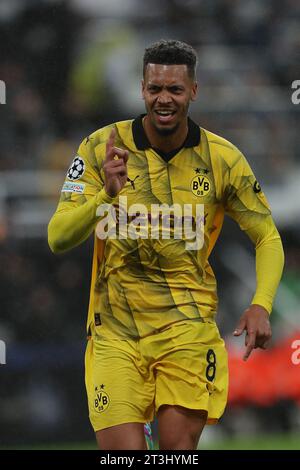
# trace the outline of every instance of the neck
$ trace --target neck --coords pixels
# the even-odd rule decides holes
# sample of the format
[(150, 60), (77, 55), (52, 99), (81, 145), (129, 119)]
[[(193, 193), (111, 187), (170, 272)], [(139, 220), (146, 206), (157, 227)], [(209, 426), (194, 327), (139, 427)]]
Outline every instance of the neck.
[(143, 126), (147, 137), (152, 147), (160, 150), (167, 153), (178, 148), (182, 146), (186, 139), (188, 132), (188, 125), (187, 118), (182, 122), (173, 134), (167, 135), (161, 135), (155, 128), (152, 124), (147, 114), (143, 119)]

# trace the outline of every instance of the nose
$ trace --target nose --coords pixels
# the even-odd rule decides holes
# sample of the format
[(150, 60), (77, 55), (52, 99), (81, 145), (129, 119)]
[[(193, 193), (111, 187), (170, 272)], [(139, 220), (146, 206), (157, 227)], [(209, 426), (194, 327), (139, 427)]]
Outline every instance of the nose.
[(161, 104), (166, 104), (171, 102), (171, 98), (167, 90), (162, 90), (158, 97), (157, 98), (157, 102)]

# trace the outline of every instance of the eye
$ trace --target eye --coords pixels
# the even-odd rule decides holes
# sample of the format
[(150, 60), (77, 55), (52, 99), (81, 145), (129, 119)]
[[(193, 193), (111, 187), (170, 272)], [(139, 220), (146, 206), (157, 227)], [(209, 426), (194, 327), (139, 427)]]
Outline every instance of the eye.
[(173, 86), (169, 88), (170, 92), (174, 94), (179, 94), (183, 92), (183, 88), (179, 86)]
[(147, 89), (149, 92), (155, 94), (153, 93), (158, 93), (160, 89), (161, 88), (155, 85), (149, 85), (147, 88)]

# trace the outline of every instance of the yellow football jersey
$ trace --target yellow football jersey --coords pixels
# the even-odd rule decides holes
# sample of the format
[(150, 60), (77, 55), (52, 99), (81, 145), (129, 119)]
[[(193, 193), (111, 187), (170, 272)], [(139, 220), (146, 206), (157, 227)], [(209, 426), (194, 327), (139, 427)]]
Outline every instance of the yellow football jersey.
[[(97, 236), (98, 228), (94, 226), (90, 230), (96, 229), (90, 301), (87, 326), (105, 337), (144, 337), (175, 322), (188, 319), (214, 319), (217, 307), (216, 281), (208, 259), (219, 235), (225, 213), (229, 214), (240, 226), (243, 231), (257, 225), (271, 214), (269, 205), (244, 156), (236, 147), (226, 140), (196, 125), (192, 120), (188, 120), (188, 135), (183, 147), (167, 160), (150, 146), (144, 131), (141, 118), (119, 122), (98, 130), (85, 139), (80, 146), (77, 155), (68, 171), (57, 212), (80, 206), (99, 193), (105, 185), (102, 164), (105, 157), (106, 143), (113, 126), (117, 132), (115, 146), (128, 150), (128, 182), (113, 201), (108, 196), (104, 202), (112, 202), (116, 212), (116, 228), (120, 222), (120, 213), (130, 209), (140, 214), (140, 206), (146, 210), (145, 226), (140, 228), (143, 237), (118, 236), (102, 240)], [(201, 247), (190, 249), (185, 235), (178, 239), (174, 235), (174, 216), (169, 219), (171, 236), (163, 239), (164, 228), (160, 221), (155, 237), (155, 230), (150, 232), (155, 219), (151, 217), (153, 206), (162, 204), (182, 210), (181, 223), (184, 219), (184, 208), (189, 206), (194, 227), (197, 220), (197, 206), (203, 205), (202, 233), (203, 237)], [(135, 229), (134, 216), (125, 213), (125, 229)]]

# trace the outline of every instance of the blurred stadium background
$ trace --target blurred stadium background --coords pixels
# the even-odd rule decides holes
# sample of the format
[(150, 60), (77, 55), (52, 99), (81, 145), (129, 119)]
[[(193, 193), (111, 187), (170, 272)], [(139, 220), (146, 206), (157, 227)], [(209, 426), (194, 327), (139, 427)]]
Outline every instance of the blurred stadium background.
[(92, 249), (91, 241), (64, 256), (54, 257), (47, 246), (46, 226), (55, 208), (66, 170), (81, 140), (92, 131), (115, 120), (133, 118), (143, 110), (140, 89), (142, 55), (145, 46), (161, 38), (176, 38), (191, 43), (199, 53), (198, 79), (200, 86), (199, 100), (192, 106), (191, 115), (202, 126), (233, 141), (247, 156), (272, 205), (275, 220), (282, 235), (286, 256), (285, 271), (272, 315), (274, 337), (271, 349), (265, 353), (255, 352), (246, 364), (241, 361), (243, 344), (230, 335), (253, 293), (255, 284), (254, 254), (250, 243), (233, 223), (227, 221), (212, 260), (219, 283), (220, 305), (218, 323), (230, 352), (231, 383), (228, 407), (220, 425), (206, 428), (200, 448), (300, 448), (300, 365), (292, 362), (292, 342), (300, 338), (300, 157), (299, 108), (291, 100), (293, 81), (299, 79), (300, 21), (300, 3), (296, 0), (153, 0), (146, 2), (135, 0), (0, 0), (0, 79), (6, 83), (7, 105), (0, 105), (1, 124), (0, 129), (0, 339), (6, 342), (7, 365), (0, 365), (0, 448), (96, 448), (88, 421), (83, 374), (83, 359)]

